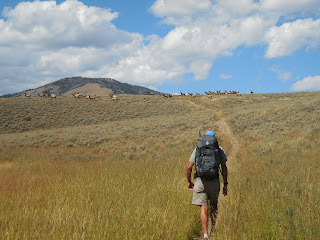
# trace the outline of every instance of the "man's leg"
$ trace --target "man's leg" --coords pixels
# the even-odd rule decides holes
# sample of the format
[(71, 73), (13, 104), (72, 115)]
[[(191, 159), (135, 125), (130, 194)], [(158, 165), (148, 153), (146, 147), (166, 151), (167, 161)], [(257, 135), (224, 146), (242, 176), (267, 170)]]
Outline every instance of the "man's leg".
[(217, 204), (218, 203), (212, 203), (214, 204), (210, 205), (210, 216), (211, 220), (210, 235), (213, 234), (214, 229), (216, 222), (218, 213)]
[(213, 234), (214, 229), (214, 225), (215, 225), (218, 212), (217, 210), (218, 200), (220, 188), (220, 182), (216, 180), (212, 180), (214, 181), (203, 181), (203, 183), (208, 194), (210, 201), (209, 207), (210, 209), (210, 218), (211, 222), (210, 229), (210, 235)]
[(200, 218), (203, 230), (203, 232), (206, 236), (207, 235), (207, 231), (208, 215), (207, 217), (208, 211), (208, 206), (206, 205), (201, 205), (200, 208)]

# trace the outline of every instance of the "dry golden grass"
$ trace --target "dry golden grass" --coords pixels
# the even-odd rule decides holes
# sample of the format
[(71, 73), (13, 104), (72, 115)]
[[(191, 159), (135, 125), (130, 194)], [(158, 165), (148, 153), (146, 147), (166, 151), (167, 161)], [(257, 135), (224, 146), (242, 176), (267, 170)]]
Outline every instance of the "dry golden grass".
[[(158, 152), (144, 154), (144, 158), (132, 159), (128, 156), (122, 156), (114, 160), (110, 159), (99, 153), (99, 149), (84, 148), (70, 150), (55, 148), (43, 149), (37, 152), (23, 151), (24, 157), (1, 169), (1, 226), (0, 235), (9, 239), (147, 239), (183, 239), (197, 229), (189, 222), (185, 222), (185, 218), (192, 218), (192, 212), (188, 211), (188, 192), (184, 189), (185, 179), (175, 177), (182, 174), (185, 161), (179, 150), (177, 155), (172, 157), (168, 148), (158, 148), (162, 153), (160, 157)], [(176, 229), (175, 224), (180, 225)]]
[[(0, 239), (190, 239), (201, 231), (197, 207), (191, 206), (191, 192), (186, 188), (185, 170), (187, 162), (197, 140), (198, 130), (213, 129), (218, 133), (219, 141), (227, 153), (232, 149), (230, 138), (217, 123), (218, 117), (226, 117), (241, 145), (236, 156), (230, 163), (229, 196), (220, 198), (219, 217), (214, 238), (219, 239), (316, 239), (319, 235), (320, 191), (319, 184), (320, 164), (319, 135), (320, 97), (318, 92), (309, 93), (244, 95), (240, 97), (232, 96), (215, 96), (212, 100), (204, 96), (196, 98), (180, 97), (165, 99), (155, 96), (120, 96), (120, 101), (114, 104), (109, 98), (92, 101), (63, 97), (56, 99), (0, 99), (1, 120), (0, 145)], [(24, 120), (23, 116), (30, 116), (31, 121)], [(204, 106), (198, 108), (194, 104)], [(39, 117), (39, 112), (45, 116)]]
[(320, 191), (319, 177), (320, 173), (320, 117), (320, 95), (318, 91), (313, 93), (269, 94), (261, 95), (246, 95), (241, 98), (226, 96), (211, 102), (198, 102), (209, 108), (215, 108), (218, 102), (229, 121), (241, 145), (236, 158), (231, 164), (229, 194), (228, 198), (222, 198), (218, 223), (214, 239), (317, 239), (320, 234), (320, 207), (319, 203)]
[[(52, 122), (47, 129), (1, 134), (0, 166), (0, 182), (1, 220), (0, 235), (6, 238), (44, 239), (187, 239), (199, 231), (195, 209), (189, 209), (190, 192), (186, 191), (184, 174), (186, 161), (196, 138), (200, 125), (206, 128), (215, 128), (213, 112), (200, 116), (194, 115), (193, 108), (179, 98), (165, 100), (157, 96), (120, 96), (120, 100), (117, 104), (104, 99), (100, 102), (80, 101), (70, 98), (60, 102), (60, 106), (46, 111), (57, 111), (66, 112), (70, 105), (75, 104), (74, 108), (94, 106), (90, 111), (97, 111), (98, 107), (93, 104), (101, 104), (106, 108), (115, 108), (112, 117), (103, 123), (77, 126), (72, 118), (64, 120), (65, 126), (58, 128), (56, 123)], [(27, 105), (26, 99), (11, 99), (5, 103), (11, 106)], [(36, 99), (32, 109), (35, 114), (43, 107), (40, 99)], [(18, 113), (11, 112), (12, 116), (22, 116), (22, 112)], [(124, 114), (127, 112), (134, 112), (135, 116)], [(184, 221), (194, 217), (194, 221)], [(21, 125), (21, 130), (26, 129)]]

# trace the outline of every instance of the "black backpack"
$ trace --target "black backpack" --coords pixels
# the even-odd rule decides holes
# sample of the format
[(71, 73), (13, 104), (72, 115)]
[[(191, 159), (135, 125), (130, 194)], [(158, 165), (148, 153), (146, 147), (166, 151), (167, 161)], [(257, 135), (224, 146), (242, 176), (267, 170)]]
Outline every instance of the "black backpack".
[(206, 179), (210, 179), (219, 178), (219, 166), (221, 162), (220, 151), (220, 150), (217, 138), (214, 136), (206, 135), (202, 135), (199, 139), (197, 144), (196, 153), (196, 158), (195, 162), (196, 172), (194, 178), (198, 177)]

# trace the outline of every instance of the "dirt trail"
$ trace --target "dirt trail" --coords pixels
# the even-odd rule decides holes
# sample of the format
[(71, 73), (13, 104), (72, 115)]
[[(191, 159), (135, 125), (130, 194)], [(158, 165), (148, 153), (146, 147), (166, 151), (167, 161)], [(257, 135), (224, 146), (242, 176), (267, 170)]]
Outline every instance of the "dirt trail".
[[(202, 106), (191, 101), (188, 102), (199, 108), (201, 108), (212, 111), (217, 117), (218, 119), (217, 124), (222, 135), (230, 142), (231, 146), (231, 148), (227, 156), (228, 160), (229, 163), (229, 161), (232, 163), (232, 161), (235, 157), (239, 148), (239, 142), (235, 135), (234, 135), (232, 130), (222, 113), (218, 111), (216, 111), (207, 107)], [(209, 216), (208, 219), (208, 228), (210, 229), (211, 222)], [(195, 240), (200, 240), (204, 238), (200, 237), (196, 237), (192, 239)], [(232, 165), (233, 164), (228, 164), (228, 169), (232, 169)], [(203, 231), (201, 230), (200, 236), (203, 236)]]
[(228, 154), (228, 160), (232, 160), (236, 155), (237, 152), (239, 148), (239, 142), (235, 135), (234, 135), (232, 130), (222, 113), (206, 107), (202, 106), (191, 101), (187, 101), (193, 105), (198, 106), (196, 107), (201, 108), (212, 111), (217, 117), (218, 119), (217, 124), (221, 133), (231, 144), (231, 148)]
[(233, 133), (230, 127), (225, 118), (224, 119), (223, 117), (218, 120), (217, 125), (219, 126), (219, 130), (227, 137), (231, 144), (231, 148), (229, 153), (228, 154), (228, 160), (229, 158), (232, 162), (232, 159), (234, 159), (239, 148), (239, 142), (238, 140)]

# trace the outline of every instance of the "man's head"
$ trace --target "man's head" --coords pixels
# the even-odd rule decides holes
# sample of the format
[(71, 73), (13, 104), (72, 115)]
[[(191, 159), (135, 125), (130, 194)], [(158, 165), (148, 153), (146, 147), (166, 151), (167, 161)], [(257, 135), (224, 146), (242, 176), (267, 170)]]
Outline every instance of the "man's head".
[(204, 134), (207, 135), (214, 136), (216, 134), (212, 131), (208, 131)]

